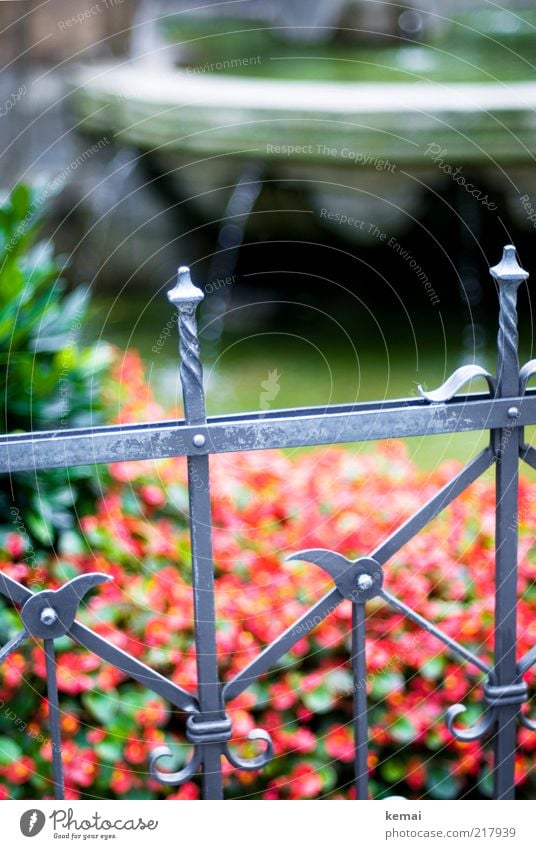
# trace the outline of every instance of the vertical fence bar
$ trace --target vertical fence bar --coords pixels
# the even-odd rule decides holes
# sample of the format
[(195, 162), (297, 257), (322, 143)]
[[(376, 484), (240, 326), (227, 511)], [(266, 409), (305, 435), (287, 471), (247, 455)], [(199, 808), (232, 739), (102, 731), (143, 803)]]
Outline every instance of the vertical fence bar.
[(368, 800), (368, 714), (366, 684), (366, 639), (365, 624), (366, 612), (364, 603), (353, 603), (352, 608), (352, 661), (354, 696), (353, 702), (354, 712), (353, 722), (354, 726), (354, 748), (355, 754), (354, 763), (356, 800)]
[[(211, 509), (208, 455), (189, 456), (187, 461), (195, 627), (195, 635), (198, 690), (202, 722), (224, 720), (217, 663)], [(177, 285), (168, 294), (169, 300), (178, 308), (180, 371), (186, 423), (203, 426), (207, 423), (195, 310), (204, 296), (202, 291), (192, 284), (188, 267), (179, 268)], [(205, 799), (221, 799), (223, 795), (221, 767), (221, 742), (203, 742), (203, 795)], [(205, 443), (206, 436), (201, 432), (193, 437), (193, 445), (201, 449)]]
[[(496, 497), (496, 512), (495, 619), (493, 684), (499, 687), (509, 687), (516, 683), (516, 630), (517, 608), (518, 504), (519, 430), (515, 424), (519, 413), (514, 405), (509, 411), (511, 425), (497, 432)], [(517, 315), (517, 288), (529, 275), (518, 265), (514, 246), (508, 245), (504, 250), (501, 262), (490, 270), (499, 287), (500, 314), (499, 319), (497, 378), (497, 397), (516, 397), (519, 393), (519, 371)], [(519, 705), (497, 704), (496, 709), (496, 721), (494, 741), (494, 766), (493, 770), (494, 796), (498, 799), (513, 799), (515, 795), (514, 776), (516, 741), (516, 721)]]

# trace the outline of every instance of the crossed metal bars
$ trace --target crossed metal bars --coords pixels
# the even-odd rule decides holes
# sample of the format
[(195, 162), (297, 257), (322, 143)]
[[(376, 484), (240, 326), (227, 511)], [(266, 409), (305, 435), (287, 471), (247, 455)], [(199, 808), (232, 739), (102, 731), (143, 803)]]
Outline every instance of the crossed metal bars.
[[(185, 412), (185, 420), (0, 436), (0, 472), (187, 455), (198, 694), (191, 694), (75, 620), (79, 602), (89, 589), (110, 578), (98, 573), (79, 576), (56, 591), (32, 592), (7, 575), (0, 575), (0, 592), (21, 609), (22, 629), (0, 651), (1, 663), (28, 638), (44, 639), (55, 796), (63, 798), (60, 716), (53, 641), (64, 634), (161, 696), (187, 715), (186, 736), (194, 748), (188, 764), (175, 773), (161, 772), (157, 762), (172, 755), (168, 747), (158, 747), (150, 757), (151, 774), (165, 785), (179, 785), (201, 770), (205, 800), (223, 797), (221, 759), (224, 755), (236, 769), (259, 770), (274, 756), (270, 735), (258, 728), (248, 738), (263, 743), (261, 754), (248, 760), (240, 757), (229, 747), (233, 726), (225, 705), (252, 684), (345, 599), (352, 601), (352, 668), (354, 679), (355, 786), (357, 798), (368, 799), (367, 739), (368, 733), (366, 690), (358, 684), (366, 678), (365, 604), (376, 596), (436, 637), (450, 651), (485, 673), (483, 717), (473, 728), (457, 728), (454, 719), (466, 709), (460, 703), (447, 710), (446, 723), (456, 739), (469, 742), (492, 734), (494, 750), (494, 798), (513, 798), (517, 721), (536, 732), (536, 723), (520, 712), (529, 694), (522, 676), (536, 661), (536, 647), (516, 660), (518, 458), (536, 469), (536, 450), (524, 442), (524, 425), (536, 424), (536, 392), (526, 387), (536, 368), (536, 359), (518, 368), (517, 288), (529, 275), (518, 265), (514, 247), (509, 244), (491, 273), (499, 288), (500, 303), (497, 371), (496, 378), (477, 365), (460, 367), (438, 390), (427, 393), (419, 387), (422, 398), (214, 417), (207, 419), (195, 311), (204, 294), (192, 284), (188, 268), (180, 267), (177, 284), (167, 296), (179, 312), (180, 370)], [(331, 550), (300, 551), (289, 558), (312, 562), (328, 573), (336, 585), (227, 683), (220, 682), (216, 651), (215, 597), (209, 471), (209, 454), (478, 430), (490, 430), (490, 444), (432, 498), (373, 551), (352, 561)], [(494, 463), (496, 468), (496, 550), (494, 660), (491, 666), (385, 589), (383, 564)], [(490, 390), (485, 394), (457, 395), (464, 385), (475, 377), (484, 377)]]

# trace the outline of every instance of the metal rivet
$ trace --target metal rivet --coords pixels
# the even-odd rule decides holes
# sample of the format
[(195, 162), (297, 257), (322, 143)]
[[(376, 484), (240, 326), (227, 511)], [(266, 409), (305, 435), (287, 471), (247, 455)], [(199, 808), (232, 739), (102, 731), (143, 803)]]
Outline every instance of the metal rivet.
[(358, 589), (365, 591), (371, 588), (373, 584), (373, 579), (370, 575), (366, 574), (362, 574), (358, 578), (357, 583)]
[(508, 409), (507, 413), (510, 418), (515, 418), (519, 417), (520, 413), (519, 409), (517, 407), (513, 406)]
[(56, 611), (50, 607), (46, 607), (41, 611), (40, 618), (41, 622), (45, 625), (50, 626), (56, 623), (58, 617)]
[(199, 447), (203, 447), (205, 444), (206, 440), (204, 435), (200, 433), (194, 435), (192, 442), (193, 442), (194, 446)]

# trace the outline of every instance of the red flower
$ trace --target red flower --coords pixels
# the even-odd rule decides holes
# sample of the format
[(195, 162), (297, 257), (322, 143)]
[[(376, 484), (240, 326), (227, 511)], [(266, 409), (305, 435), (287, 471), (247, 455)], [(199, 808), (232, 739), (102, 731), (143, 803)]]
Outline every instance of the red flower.
[(186, 782), (179, 790), (167, 796), (168, 799), (183, 800), (196, 800), (200, 799), (200, 792), (198, 787), (192, 782)]
[(122, 796), (141, 783), (135, 773), (130, 770), (125, 764), (119, 762), (116, 763), (110, 779), (110, 787), (117, 796)]
[(165, 493), (158, 486), (147, 484), (140, 487), (140, 493), (142, 498), (148, 506), (155, 507), (160, 507), (164, 505), (166, 501)]
[(162, 702), (157, 699), (152, 699), (146, 702), (145, 707), (135, 712), (135, 721), (141, 725), (161, 725), (168, 719), (168, 711)]
[(350, 726), (336, 725), (327, 733), (324, 741), (326, 750), (330, 757), (345, 762), (351, 762), (354, 758), (354, 744), (352, 731)]
[(289, 776), (288, 793), (289, 798), (295, 800), (313, 798), (317, 796), (322, 790), (322, 781), (314, 767), (306, 762), (303, 762), (294, 769)]
[(17, 560), (22, 558), (26, 548), (24, 537), (17, 533), (11, 532), (5, 536), (5, 549), (12, 559)]

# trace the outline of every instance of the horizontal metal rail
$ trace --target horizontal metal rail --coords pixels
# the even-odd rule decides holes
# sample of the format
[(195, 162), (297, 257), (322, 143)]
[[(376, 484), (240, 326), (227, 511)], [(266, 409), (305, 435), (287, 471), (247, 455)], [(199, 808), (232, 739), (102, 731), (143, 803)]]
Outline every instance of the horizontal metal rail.
[[(380, 440), (498, 429), (536, 424), (536, 390), (532, 389), (526, 395), (505, 399), (496, 399), (479, 394), (469, 395), (439, 404), (432, 404), (420, 398), (406, 399), (385, 402), (273, 411), (270, 416), (260, 413), (210, 417), (202, 425), (191, 425), (181, 420), (57, 431), (0, 435), (0, 473), (113, 462), (174, 457)], [(514, 422), (509, 413), (514, 406), (519, 414)], [(202, 445), (195, 445), (194, 438), (201, 436), (205, 439)]]

